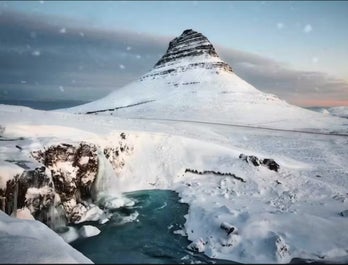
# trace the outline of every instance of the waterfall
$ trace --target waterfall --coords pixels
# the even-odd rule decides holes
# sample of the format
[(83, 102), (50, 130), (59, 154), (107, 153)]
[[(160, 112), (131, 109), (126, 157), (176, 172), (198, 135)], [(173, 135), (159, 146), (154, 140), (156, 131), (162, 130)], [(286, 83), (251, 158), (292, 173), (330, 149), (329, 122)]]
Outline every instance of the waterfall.
[(98, 172), (94, 183), (92, 188), (92, 192), (93, 200), (100, 206), (107, 208), (111, 207), (112, 208), (117, 208), (122, 206), (126, 204), (135, 204), (128, 199), (124, 197), (118, 187), (118, 177), (111, 164), (102, 151), (102, 150), (98, 149)]
[(48, 224), (51, 229), (57, 232), (62, 232), (66, 230), (67, 229), (66, 225), (67, 221), (65, 215), (65, 211), (62, 205), (57, 206), (53, 205), (49, 208), (47, 215), (48, 213)]
[(121, 193), (117, 191), (117, 188), (115, 184), (115, 181), (117, 177), (116, 173), (112, 167), (111, 163), (109, 162), (103, 153), (99, 148), (98, 153), (98, 171), (95, 182), (94, 181), (93, 188), (93, 193), (94, 199), (95, 201), (99, 201), (99, 200), (112, 195), (115, 196), (119, 196), (120, 194)]

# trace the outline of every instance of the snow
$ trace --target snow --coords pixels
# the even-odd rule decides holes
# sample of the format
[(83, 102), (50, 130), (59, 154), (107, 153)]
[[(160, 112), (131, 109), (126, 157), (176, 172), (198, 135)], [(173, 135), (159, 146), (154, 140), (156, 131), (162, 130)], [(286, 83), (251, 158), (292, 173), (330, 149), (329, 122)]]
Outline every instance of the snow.
[(90, 225), (86, 225), (82, 226), (79, 230), (79, 233), (81, 236), (86, 238), (87, 237), (92, 237), (97, 235), (101, 232), (97, 227)]
[[(134, 147), (134, 152), (124, 157), (125, 164), (122, 170), (115, 172), (107, 158), (101, 163), (98, 178), (101, 182), (96, 186), (101, 192), (99, 198), (105, 198), (110, 207), (120, 207), (128, 203), (122, 198), (122, 192), (146, 189), (171, 189), (179, 192), (182, 201), (190, 205), (184, 229), (190, 240), (198, 244), (197, 248), (212, 257), (233, 260), (241, 262), (287, 262), (293, 257), (311, 258), (315, 259), (320, 256), (340, 258), (348, 245), (348, 237), (342, 231), (346, 231), (346, 218), (339, 214), (348, 209), (348, 198), (346, 194), (348, 186), (348, 173), (346, 163), (348, 157), (346, 137), (261, 130), (210, 124), (130, 119), (122, 119), (108, 116), (76, 115), (67, 113), (38, 111), (27, 108), (0, 106), (0, 123), (7, 128), (4, 133), (6, 137), (23, 137), (28, 140), (21, 142), (22, 152), (15, 152), (19, 159), (27, 159), (28, 151), (52, 144), (86, 141), (96, 144), (101, 148), (119, 145), (119, 134), (126, 131), (126, 143)], [(241, 153), (262, 158), (273, 158), (280, 166), (279, 172), (270, 171), (264, 166), (255, 167), (238, 158)], [(244, 179), (245, 183), (231, 177), (210, 174), (200, 175), (184, 171), (188, 168), (200, 171), (209, 170), (232, 173)], [(227, 234), (220, 226), (224, 223), (234, 227), (238, 233)], [(12, 154), (11, 146), (1, 146), (2, 158)], [(96, 207), (87, 214), (97, 213), (92, 219), (108, 219), (99, 215)], [(135, 215), (124, 221), (134, 221), (138, 217)], [(69, 167), (62, 163), (63, 168)]]
[(330, 107), (327, 109), (330, 114), (336, 116), (344, 118), (348, 118), (348, 106), (340, 106), (336, 107)]
[[(231, 72), (221, 71), (216, 75), (216, 69), (196, 68), (185, 70), (190, 64), (204, 62), (208, 64), (223, 61), (217, 57), (205, 57), (201, 55), (188, 60), (182, 59), (152, 70), (140, 79), (118, 89), (101, 99), (82, 105), (58, 111), (73, 113), (86, 113), (101, 110), (106, 111), (97, 113), (99, 115), (110, 115), (124, 118), (183, 120), (190, 121), (219, 123), (291, 130), (317, 131), (329, 133), (333, 131), (347, 133), (347, 129), (342, 119), (329, 117), (326, 115), (291, 105), (274, 95), (261, 92)], [(155, 74), (175, 67), (179, 69), (179, 73), (151, 77)], [(120, 108), (111, 112), (107, 110), (116, 108)]]
[(9, 264), (14, 263), (81, 263), (92, 263), (91, 261), (69, 245), (59, 236), (45, 225), (37, 221), (29, 220), (23, 220), (11, 217), (10, 217), (0, 210), (0, 243), (1, 247), (0, 256), (1, 263), (5, 263)]
[(12, 163), (6, 161), (0, 160), (0, 188), (5, 190), (7, 181), (14, 178), (14, 176), (19, 175), (21, 175), (24, 170), (24, 169)]
[(30, 220), (35, 220), (35, 219), (31, 214), (30, 210), (26, 207), (24, 207), (20, 209), (17, 209), (16, 214), (16, 218)]
[(97, 221), (103, 217), (104, 217), (104, 213), (98, 206), (94, 205), (93, 204), (89, 210), (85, 213), (77, 223), (80, 223), (88, 221)]

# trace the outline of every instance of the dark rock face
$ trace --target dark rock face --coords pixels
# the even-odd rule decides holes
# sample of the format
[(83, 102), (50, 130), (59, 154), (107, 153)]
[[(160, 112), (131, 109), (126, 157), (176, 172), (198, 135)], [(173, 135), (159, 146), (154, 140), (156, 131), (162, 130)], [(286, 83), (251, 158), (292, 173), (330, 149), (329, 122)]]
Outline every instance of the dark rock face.
[(32, 156), (38, 161), (42, 163), (50, 169), (55, 190), (59, 194), (61, 202), (65, 210), (68, 221), (73, 222), (79, 221), (81, 217), (78, 213), (82, 213), (87, 203), (83, 202), (90, 199), (92, 195), (91, 193), (92, 185), (96, 177), (98, 169), (98, 163), (97, 148), (94, 144), (80, 143), (78, 147), (68, 144), (64, 144), (52, 146), (45, 150), (41, 150), (32, 152)]
[[(154, 73), (150, 73), (142, 77), (141, 80), (150, 77), (154, 78), (160, 76), (164, 76), (197, 68), (213, 69), (217, 73), (222, 70), (228, 72), (232, 72), (232, 68), (226, 63), (221, 60), (220, 59), (214, 47), (204, 35), (191, 29), (187, 29), (180, 36), (173, 39), (169, 44), (169, 46), (166, 52), (158, 62), (154, 65), (154, 70), (166, 68), (161, 71), (157, 71)], [(215, 57), (217, 60), (210, 62), (204, 59), (200, 62), (196, 62), (182, 65), (180, 65), (180, 61), (187, 59), (188, 63), (192, 59), (203, 55), (205, 59)]]
[(279, 166), (280, 168), (279, 164), (278, 164), (272, 159), (271, 159), (266, 158), (262, 160), (262, 164), (264, 165), (271, 170), (278, 172)]
[(106, 147), (100, 152), (97, 146), (93, 144), (84, 142), (74, 145), (64, 143), (50, 146), (41, 150), (31, 152), (32, 157), (44, 166), (38, 167), (34, 169), (26, 169), (22, 174), (14, 176), (12, 179), (8, 180), (4, 189), (0, 189), (0, 209), (10, 215), (17, 212), (17, 209), (27, 208), (35, 219), (45, 223), (53, 229), (58, 228), (61, 223), (77, 223), (85, 217), (85, 213), (95, 206), (93, 202), (95, 191), (95, 181), (98, 175), (100, 155), (104, 155), (112, 166), (116, 173), (122, 170), (126, 162), (126, 157), (132, 153), (133, 149), (127, 142), (129, 136), (124, 133), (121, 133), (117, 144)]
[(205, 54), (209, 55), (213, 57), (219, 57), (215, 50), (213, 46), (206, 37), (202, 34), (192, 30), (193, 29), (188, 29), (183, 32), (179, 37), (177, 37), (170, 42), (167, 50), (164, 56), (155, 64), (155, 68), (162, 66), (167, 63), (186, 57), (196, 56)]
[(14, 178), (8, 181), (6, 187), (5, 194), (6, 202), (5, 213), (10, 214), (20, 208), (27, 207), (30, 211), (34, 218), (46, 223), (47, 223), (49, 216), (47, 215), (48, 209), (54, 205), (55, 195), (53, 185), (51, 178), (46, 174), (45, 167), (39, 167), (32, 170), (28, 170), (23, 172), (20, 176), (18, 175)]
[(274, 161), (274, 160), (269, 158), (261, 159), (255, 156), (250, 156), (242, 154), (240, 154), (239, 157), (241, 160), (245, 161), (249, 164), (253, 164), (254, 166), (258, 166), (262, 165), (267, 167), (267, 168), (276, 172), (278, 172), (279, 168), (280, 168), (279, 164)]

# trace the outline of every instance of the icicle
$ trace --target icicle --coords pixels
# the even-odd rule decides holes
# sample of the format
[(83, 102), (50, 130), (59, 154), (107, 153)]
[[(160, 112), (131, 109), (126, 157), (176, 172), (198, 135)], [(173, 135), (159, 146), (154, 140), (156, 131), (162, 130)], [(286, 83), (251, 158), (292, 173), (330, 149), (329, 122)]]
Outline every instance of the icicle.
[(0, 210), (5, 212), (5, 209), (6, 197), (0, 196)]
[(11, 216), (16, 217), (17, 213), (17, 209), (18, 193), (18, 180), (15, 185), (15, 187), (13, 197), (13, 209), (11, 215)]

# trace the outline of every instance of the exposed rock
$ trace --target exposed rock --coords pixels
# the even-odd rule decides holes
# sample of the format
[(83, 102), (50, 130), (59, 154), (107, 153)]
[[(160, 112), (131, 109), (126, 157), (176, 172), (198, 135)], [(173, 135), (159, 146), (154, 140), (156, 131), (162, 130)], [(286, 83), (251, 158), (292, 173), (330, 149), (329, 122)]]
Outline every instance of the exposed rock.
[(262, 165), (267, 167), (269, 169), (278, 172), (279, 168), (280, 168), (279, 164), (274, 161), (273, 159), (267, 158), (261, 159), (255, 156), (250, 155), (250, 156), (242, 154), (240, 154), (239, 157), (241, 160), (245, 161), (249, 164), (253, 164), (254, 166), (258, 166)]
[[(155, 70), (146, 75), (142, 76), (141, 80), (149, 77), (154, 78), (158, 76), (165, 76), (170, 74), (174, 74), (192, 69), (199, 68), (211, 69), (211, 71), (217, 74), (222, 71), (232, 72), (232, 68), (220, 59), (214, 47), (204, 35), (191, 29), (187, 29), (180, 36), (173, 39), (169, 44), (169, 46), (166, 52), (159, 61), (155, 64), (154, 69)], [(181, 64), (179, 63), (185, 60), (192, 61), (193, 57), (195, 61), (188, 64)], [(214, 58), (210, 62), (207, 58)]]
[(348, 210), (345, 210), (339, 213), (339, 214), (344, 217), (348, 217)]
[(245, 161), (250, 164), (251, 163), (255, 166), (259, 166), (261, 162), (260, 161), (256, 156), (249, 156), (242, 154), (240, 154), (239, 158), (243, 160), (244, 161)]
[(212, 174), (222, 176), (230, 176), (242, 182), (246, 182), (243, 178), (239, 177), (232, 173), (228, 172), (222, 172), (218, 171), (210, 170), (199, 171), (195, 169), (185, 169), (185, 173), (189, 172), (190, 173), (201, 175), (208, 174)]
[(125, 133), (121, 133), (119, 142), (117, 146), (105, 147), (103, 151), (104, 154), (111, 164), (115, 172), (120, 172), (124, 166), (125, 164), (125, 157), (131, 155), (134, 149), (133, 146), (128, 145), (126, 141), (126, 135)]
[(12, 180), (7, 181), (5, 193), (6, 201), (5, 213), (9, 214), (16, 214), (17, 210), (26, 207), (29, 209), (34, 218), (47, 223), (48, 218), (47, 213), (49, 208), (54, 205), (54, 197), (55, 197), (52, 180), (46, 173), (45, 167), (38, 167), (33, 170), (29, 170), (25, 171), (20, 175), (16, 175)]
[[(87, 221), (96, 221), (100, 218), (106, 219), (104, 212), (96, 205), (92, 203), (94, 198), (92, 193), (95, 188), (94, 183), (96, 179), (98, 171), (99, 161), (98, 155), (100, 154), (97, 147), (93, 144), (82, 142), (80, 144), (74, 145), (64, 143), (50, 146), (42, 150), (33, 151), (31, 154), (38, 162), (43, 164), (44, 166), (26, 170), (16, 175), (7, 181), (5, 188), (0, 189), (0, 206), (7, 214), (12, 215), (20, 214), (28, 212), (27, 216), (31, 215), (36, 219), (48, 225), (53, 229), (60, 228), (68, 223), (77, 223)], [(112, 165), (115, 171), (122, 169), (125, 163), (125, 156), (130, 155), (134, 149), (126, 143), (127, 135), (121, 132), (118, 145), (108, 147), (104, 149), (104, 154)]]
[(59, 195), (65, 210), (68, 221), (73, 223), (78, 221), (87, 209), (84, 205), (84, 201), (91, 198), (91, 193), (92, 185), (96, 177), (98, 168), (98, 163), (97, 148), (94, 144), (80, 143), (77, 147), (70, 144), (62, 144), (54, 146), (51, 146), (47, 149), (32, 152), (32, 156), (37, 160), (47, 166), (51, 172), (55, 190)]
[(232, 233), (237, 233), (237, 228), (230, 224), (226, 222), (222, 222), (224, 223), (221, 223), (220, 228), (226, 231), (228, 236), (229, 235)]
[(280, 167), (278, 163), (277, 163), (272, 159), (266, 158), (262, 160), (261, 163), (271, 170), (278, 172), (279, 167)]

